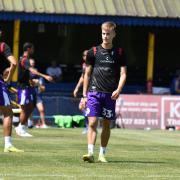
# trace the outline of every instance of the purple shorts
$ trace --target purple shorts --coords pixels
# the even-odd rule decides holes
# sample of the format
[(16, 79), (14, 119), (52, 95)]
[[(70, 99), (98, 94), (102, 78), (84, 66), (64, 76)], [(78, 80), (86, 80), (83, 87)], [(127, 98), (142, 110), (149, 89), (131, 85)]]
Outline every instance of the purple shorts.
[(114, 120), (115, 118), (115, 103), (116, 101), (111, 99), (112, 94), (111, 93), (97, 92), (92, 91), (88, 92), (88, 97), (87, 104), (86, 113), (88, 117), (102, 117), (110, 120)]
[(10, 99), (8, 90), (6, 85), (1, 79), (0, 81), (0, 106), (9, 106), (10, 104)]
[(27, 87), (25, 88), (18, 88), (18, 103), (21, 105), (26, 105), (30, 103), (31, 102), (33, 102), (34, 106), (36, 105), (36, 93), (34, 88), (32, 87)]

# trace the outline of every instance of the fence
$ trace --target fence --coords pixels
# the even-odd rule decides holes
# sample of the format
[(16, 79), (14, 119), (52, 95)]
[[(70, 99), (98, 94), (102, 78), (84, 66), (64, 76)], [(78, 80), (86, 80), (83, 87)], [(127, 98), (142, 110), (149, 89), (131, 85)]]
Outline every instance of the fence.
[[(78, 106), (80, 99), (78, 98), (67, 97), (57, 96), (43, 96), (43, 100), (45, 108), (45, 110), (46, 120), (49, 121), (50, 124), (52, 120), (53, 122), (54, 120), (54, 115), (68, 115), (72, 116), (76, 115), (80, 115), (82, 114), (80, 110), (79, 111)], [(39, 117), (39, 114), (36, 108), (35, 109), (33, 113), (33, 116), (36, 121)]]

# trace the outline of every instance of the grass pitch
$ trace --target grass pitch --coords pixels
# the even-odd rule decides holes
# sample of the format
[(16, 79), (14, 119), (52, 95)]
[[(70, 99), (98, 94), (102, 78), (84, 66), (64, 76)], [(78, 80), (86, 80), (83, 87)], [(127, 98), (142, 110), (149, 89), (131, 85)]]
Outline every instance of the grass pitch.
[[(82, 129), (70, 129), (51, 128), (47, 129), (32, 129), (28, 131), (35, 136), (31, 138), (22, 138), (16, 136), (13, 129), (13, 142), (16, 147), (26, 150), (24, 153), (3, 153), (3, 139), (1, 139), (0, 145), (1, 149), (0, 156), (0, 180), (48, 180), (71, 179), (83, 180), (86, 179), (112, 179), (139, 180), (143, 179), (164, 180), (176, 180), (180, 179), (180, 131), (175, 131), (171, 132), (167, 131), (154, 130), (150, 131), (140, 130), (129, 130), (113, 129), (112, 131), (107, 153), (107, 159), (109, 163), (104, 164), (96, 162), (92, 164), (82, 162), (82, 155), (87, 153), (86, 136), (81, 134)], [(95, 152), (95, 158), (98, 159), (100, 132), (100, 128), (99, 130)], [(2, 135), (2, 126), (0, 132)]]

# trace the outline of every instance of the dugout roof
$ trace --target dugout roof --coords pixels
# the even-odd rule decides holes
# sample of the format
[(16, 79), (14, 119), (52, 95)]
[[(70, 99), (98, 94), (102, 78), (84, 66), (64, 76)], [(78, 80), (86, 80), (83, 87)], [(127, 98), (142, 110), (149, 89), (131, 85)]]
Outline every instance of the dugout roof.
[(99, 24), (106, 20), (112, 20), (121, 25), (129, 25), (160, 26), (173, 26), (180, 27), (180, 0), (0, 0), (0, 20), (10, 20), (19, 19), (24, 21), (47, 22), (59, 23), (90, 24)]

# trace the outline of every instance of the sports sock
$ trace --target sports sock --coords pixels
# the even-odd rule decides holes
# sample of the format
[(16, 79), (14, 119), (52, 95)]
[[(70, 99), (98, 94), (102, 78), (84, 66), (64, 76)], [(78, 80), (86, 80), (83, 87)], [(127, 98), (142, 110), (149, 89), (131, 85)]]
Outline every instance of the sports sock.
[(105, 155), (106, 151), (106, 147), (100, 147), (100, 150), (99, 155)]
[(4, 138), (5, 144), (5, 148), (7, 148), (11, 146), (12, 146), (11, 137), (12, 136), (5, 136)]
[(19, 130), (25, 130), (26, 126), (25, 125), (20, 123), (18, 127), (21, 129)]
[(33, 126), (33, 122), (29, 117), (28, 121), (27, 125), (28, 123), (28, 127), (32, 127)]
[(94, 145), (92, 144), (88, 144), (88, 153), (89, 155), (93, 155), (94, 151)]

